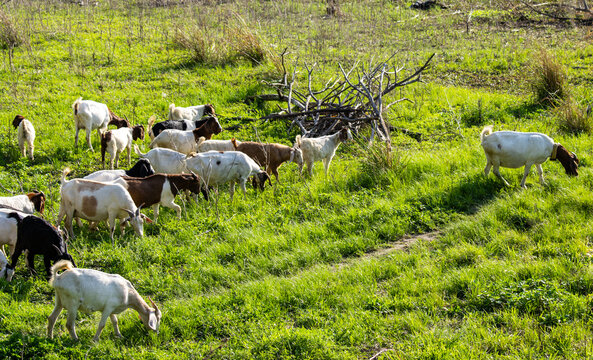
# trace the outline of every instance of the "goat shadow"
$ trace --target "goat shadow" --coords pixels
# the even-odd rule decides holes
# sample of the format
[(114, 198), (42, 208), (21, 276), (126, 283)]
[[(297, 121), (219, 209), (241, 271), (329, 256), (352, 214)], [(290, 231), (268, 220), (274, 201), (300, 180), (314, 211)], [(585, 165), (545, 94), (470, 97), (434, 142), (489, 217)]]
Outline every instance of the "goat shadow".
[(437, 208), (443, 210), (447, 210), (468, 215), (472, 215), (478, 212), (481, 207), (489, 202), (495, 197), (508, 188), (500, 181), (492, 177), (485, 177), (483, 173), (479, 173), (459, 179), (448, 191), (444, 191), (439, 194), (429, 194), (418, 199), (432, 208)]

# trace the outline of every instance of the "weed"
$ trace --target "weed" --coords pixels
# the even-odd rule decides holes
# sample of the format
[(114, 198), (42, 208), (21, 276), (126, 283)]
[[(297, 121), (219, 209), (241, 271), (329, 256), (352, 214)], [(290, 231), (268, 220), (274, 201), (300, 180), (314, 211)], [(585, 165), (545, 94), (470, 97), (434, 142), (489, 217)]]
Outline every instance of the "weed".
[(545, 49), (541, 49), (535, 59), (531, 67), (530, 85), (532, 90), (535, 102), (547, 107), (558, 104), (569, 96), (567, 84), (567, 78), (566, 71), (557, 59)]
[(578, 105), (572, 97), (568, 97), (560, 102), (554, 109), (554, 114), (557, 120), (559, 129), (565, 133), (574, 134), (585, 133), (589, 134), (593, 129), (593, 118), (587, 110)]

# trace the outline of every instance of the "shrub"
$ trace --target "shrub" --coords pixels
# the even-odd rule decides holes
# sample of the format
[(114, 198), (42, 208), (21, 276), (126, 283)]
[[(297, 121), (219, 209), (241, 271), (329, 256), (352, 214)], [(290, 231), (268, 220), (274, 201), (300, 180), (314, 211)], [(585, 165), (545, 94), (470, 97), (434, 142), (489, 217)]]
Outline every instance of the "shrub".
[(584, 109), (570, 97), (561, 102), (554, 110), (555, 115), (560, 130), (564, 132), (573, 134), (584, 133), (591, 133), (593, 128), (592, 119), (589, 113)]
[(213, 63), (217, 63), (226, 56), (221, 54), (221, 49), (216, 47), (216, 43), (213, 37), (197, 26), (190, 29), (184, 29), (178, 28), (175, 32), (174, 38), (173, 40), (174, 44), (181, 48), (189, 51), (193, 60), (198, 63), (204, 64)]
[(392, 148), (387, 143), (378, 141), (370, 145), (363, 139), (358, 139), (353, 146), (354, 154), (360, 161), (360, 172), (357, 177), (356, 181), (362, 186), (367, 188), (382, 187), (386, 186), (392, 183), (393, 179), (404, 170), (408, 162), (408, 158), (399, 151)]
[(7, 49), (11, 50), (16, 47), (20, 45), (24, 42), (23, 36), (19, 32), (17, 28), (13, 22), (7, 14), (0, 10), (0, 49)]
[(569, 96), (566, 83), (566, 72), (562, 65), (550, 54), (543, 49), (536, 60), (536, 63), (532, 66), (531, 87), (536, 102), (545, 106), (552, 106), (557, 104)]
[(238, 17), (238, 25), (235, 25), (228, 28), (226, 36), (230, 43), (230, 47), (233, 53), (232, 56), (235, 58), (243, 58), (249, 61), (254, 65), (263, 63), (266, 59), (268, 55), (268, 51), (260, 37), (248, 27), (245, 21), (242, 18)]
[(223, 34), (214, 31), (210, 31), (205, 27), (195, 26), (189, 29), (183, 28), (178, 28), (175, 33), (173, 43), (177, 46), (190, 52), (192, 60), (198, 63), (216, 65), (233, 63), (241, 59), (249, 61), (254, 65), (263, 63), (268, 57), (269, 52), (261, 39), (256, 32), (252, 31), (246, 23), (241, 17), (237, 16), (237, 22), (226, 27)]

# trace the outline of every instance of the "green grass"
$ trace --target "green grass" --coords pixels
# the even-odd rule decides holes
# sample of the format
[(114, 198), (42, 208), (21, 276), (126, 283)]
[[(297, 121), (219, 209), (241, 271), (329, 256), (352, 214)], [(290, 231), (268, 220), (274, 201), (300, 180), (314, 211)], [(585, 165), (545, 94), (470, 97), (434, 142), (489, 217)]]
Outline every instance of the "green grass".
[[(170, 209), (161, 209), (158, 225), (146, 225), (143, 239), (117, 233), (113, 247), (104, 224), (96, 231), (76, 227), (68, 248), (79, 266), (117, 273), (129, 279), (143, 296), (151, 296), (164, 311), (160, 334), (148, 334), (132, 310), (120, 314), (121, 340), (115, 338), (108, 323), (97, 345), (91, 342), (100, 315), (79, 314), (77, 325), (80, 342), (70, 341), (62, 313), (51, 340), (45, 337), (46, 318), (53, 307), (53, 291), (42, 277), (30, 277), (21, 260), (12, 283), (0, 282), (0, 358), (148, 358), (367, 359), (385, 348), (380, 359), (425, 358), (588, 358), (591, 353), (591, 292), (593, 288), (590, 214), (593, 207), (593, 177), (589, 168), (590, 137), (562, 132), (559, 112), (533, 104), (526, 75), (537, 49), (545, 46), (566, 69), (568, 85), (578, 107), (591, 103), (593, 48), (586, 36), (589, 29), (562, 25), (502, 2), (474, 1), (445, 10), (411, 11), (405, 2), (371, 1), (340, 3), (341, 17), (324, 18), (326, 3), (313, 1), (262, 2), (240, 1), (161, 6), (147, 0), (131, 2), (101, 2), (98, 6), (82, 7), (64, 2), (9, 2), (1, 7), (18, 24), (24, 44), (15, 49), (12, 68), (6, 53), (0, 64), (0, 180), (2, 195), (40, 189), (48, 195), (46, 218), (55, 223), (59, 205), (59, 177), (64, 166), (73, 168), (72, 178), (100, 169), (99, 153), (73, 147), (74, 127), (70, 105), (80, 96), (107, 103), (114, 112), (144, 125), (152, 114), (163, 121), (170, 102), (180, 106), (213, 102), (224, 128), (240, 124), (240, 129), (221, 133), (219, 138), (291, 143), (297, 133), (282, 122), (227, 120), (236, 117), (259, 117), (277, 109), (275, 104), (247, 103), (249, 96), (269, 91), (262, 82), (280, 77), (273, 58), (287, 46), (289, 69), (297, 62), (319, 65), (318, 86), (334, 75), (338, 64), (383, 59), (395, 53), (394, 61), (410, 70), (438, 52), (423, 81), (391, 95), (387, 102), (403, 96), (410, 98), (385, 112), (390, 124), (423, 133), (422, 143), (400, 133), (393, 133), (393, 153), (387, 159), (378, 144), (370, 151), (359, 143), (342, 144), (326, 179), (319, 163), (312, 178), (299, 176), (295, 164), (281, 167), (281, 183), (259, 195), (251, 188), (245, 200), (239, 192), (232, 203), (224, 186), (213, 201), (193, 203), (177, 200), (185, 208), (180, 221)], [(545, 186), (531, 173), (525, 190), (518, 187), (523, 170), (501, 169), (511, 186), (506, 188), (495, 176), (483, 177), (485, 158), (478, 139), (482, 127), (491, 123), (498, 129), (545, 132), (580, 157), (580, 177), (570, 179), (556, 162), (544, 163)], [(244, 59), (222, 63), (197, 63), (190, 52), (174, 45), (175, 28), (196, 26), (219, 39), (238, 15), (273, 55), (260, 65)], [(11, 121), (17, 112), (31, 119), (37, 131), (35, 162), (20, 158)], [(406, 237), (438, 231), (437, 239), (413, 241), (404, 249), (385, 251)], [(474, 13), (467, 33), (466, 20), (470, 10)]]

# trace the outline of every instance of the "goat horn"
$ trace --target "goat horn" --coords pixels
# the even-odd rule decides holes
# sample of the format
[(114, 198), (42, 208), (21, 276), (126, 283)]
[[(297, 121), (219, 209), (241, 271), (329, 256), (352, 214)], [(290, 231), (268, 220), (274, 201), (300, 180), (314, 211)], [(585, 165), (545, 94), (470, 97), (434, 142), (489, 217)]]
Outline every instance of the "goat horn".
[(152, 299), (151, 297), (148, 297), (153, 307), (156, 311), (157, 318), (161, 316), (161, 312), (157, 305), (155, 303)]
[(130, 217), (134, 217), (135, 213), (128, 209), (124, 209), (124, 211), (126, 211)]

